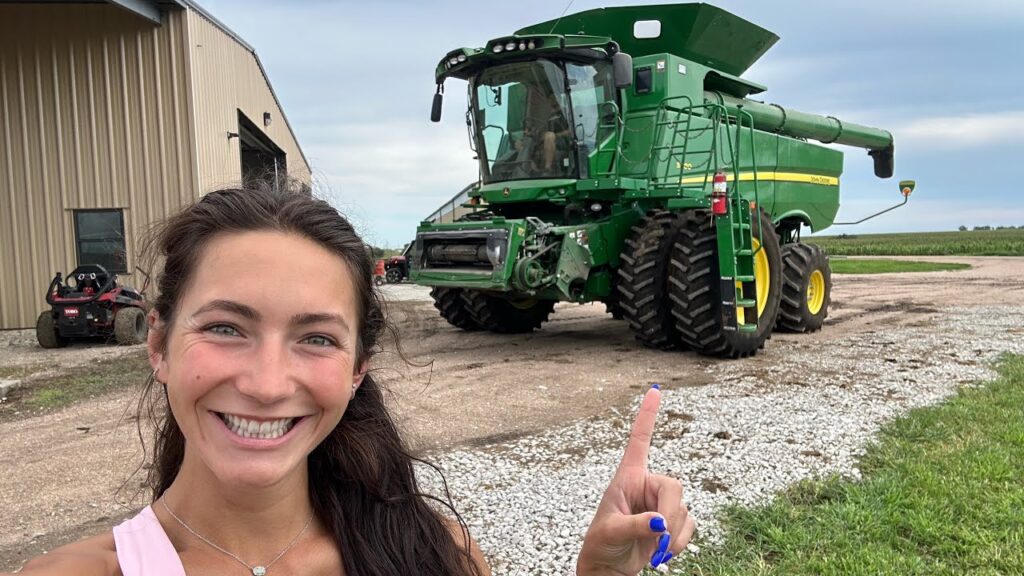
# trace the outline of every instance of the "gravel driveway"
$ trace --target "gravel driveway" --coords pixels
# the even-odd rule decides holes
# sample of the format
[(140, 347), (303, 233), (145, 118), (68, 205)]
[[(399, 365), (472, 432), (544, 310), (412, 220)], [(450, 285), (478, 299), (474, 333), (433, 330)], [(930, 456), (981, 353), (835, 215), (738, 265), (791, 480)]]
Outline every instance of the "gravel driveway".
[[(559, 305), (550, 323), (533, 335), (464, 334), (444, 324), (430, 305), (426, 289), (405, 285), (384, 287), (409, 365), (399, 359), (393, 344), (377, 363), (378, 375), (391, 386), (395, 411), (415, 444), (443, 468), (457, 505), (498, 574), (566, 574), (596, 503), (619, 458), (638, 399), (651, 382), (663, 383), (665, 393), (651, 455), (651, 469), (681, 478), (702, 536), (713, 542), (718, 535), (714, 513), (726, 503), (757, 503), (798, 479), (836, 472), (856, 477), (855, 459), (880, 424), (914, 407), (941, 401), (960, 386), (991, 377), (990, 363), (1003, 351), (1024, 353), (1024, 259), (941, 258), (972, 263), (975, 269), (952, 273), (835, 277), (834, 311), (822, 332), (809, 335), (774, 335), (763, 355), (725, 363), (685, 353), (650, 352), (633, 341), (624, 323), (611, 320), (600, 305)], [(133, 421), (122, 418), (136, 391), (127, 390), (106, 398), (84, 402), (56, 413), (0, 422), (0, 499), (6, 520), (0, 526), (0, 570), (19, 567), (27, 556), (104, 528), (143, 503), (134, 496), (137, 478), (124, 482), (142, 461)]]
[[(755, 504), (766, 502), (777, 491), (801, 479), (835, 473), (857, 478), (856, 458), (882, 423), (912, 408), (937, 403), (963, 385), (994, 376), (988, 365), (1002, 352), (1024, 353), (1020, 322), (1023, 309), (987, 308), (951, 309), (932, 325), (850, 336), (826, 352), (791, 340), (776, 345), (764, 359), (719, 364), (707, 370), (715, 382), (699, 387), (667, 387), (650, 456), (650, 469), (681, 479), (701, 536), (712, 543), (721, 536), (715, 512), (730, 503)], [(597, 507), (604, 485), (614, 472), (640, 397), (631, 407), (608, 418), (592, 419), (482, 450), (457, 450), (440, 458), (459, 508), (490, 559), (496, 574), (568, 574), (588, 522), (587, 512)]]

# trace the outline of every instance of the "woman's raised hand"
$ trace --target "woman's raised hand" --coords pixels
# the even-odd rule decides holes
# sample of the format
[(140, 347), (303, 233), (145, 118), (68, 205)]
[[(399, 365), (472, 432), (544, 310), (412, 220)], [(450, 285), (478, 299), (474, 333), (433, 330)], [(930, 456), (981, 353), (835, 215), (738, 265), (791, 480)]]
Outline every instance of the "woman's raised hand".
[(648, 455), (661, 396), (661, 390), (655, 385), (645, 395), (635, 421), (620, 465), (604, 494), (585, 537), (577, 563), (577, 576), (622, 575), (635, 576), (647, 565), (656, 567), (667, 562), (687, 545), (695, 529), (695, 525), (682, 499), (682, 486), (679, 481), (662, 475), (651, 474), (648, 469)]

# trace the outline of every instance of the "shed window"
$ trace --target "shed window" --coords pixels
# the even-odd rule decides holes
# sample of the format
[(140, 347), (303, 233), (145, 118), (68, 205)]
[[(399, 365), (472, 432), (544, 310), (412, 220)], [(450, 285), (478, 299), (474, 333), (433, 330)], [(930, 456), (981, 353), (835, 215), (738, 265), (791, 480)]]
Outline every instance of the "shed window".
[(127, 273), (127, 267), (123, 212), (120, 208), (113, 210), (79, 210), (74, 212), (75, 220), (75, 236), (78, 265), (97, 264), (102, 266), (112, 273)]

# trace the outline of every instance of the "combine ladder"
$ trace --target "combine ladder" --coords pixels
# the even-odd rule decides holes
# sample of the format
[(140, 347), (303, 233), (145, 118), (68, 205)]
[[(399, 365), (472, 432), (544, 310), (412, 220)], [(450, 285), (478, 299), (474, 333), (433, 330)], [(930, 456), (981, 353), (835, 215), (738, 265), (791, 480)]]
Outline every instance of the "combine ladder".
[[(676, 192), (677, 196), (706, 198), (710, 194), (714, 173), (726, 173), (728, 210), (725, 215), (713, 217), (718, 240), (718, 252), (722, 300), (722, 325), (725, 330), (756, 331), (758, 312), (754, 259), (763, 246), (759, 227), (756, 248), (751, 220), (760, 216), (755, 211), (759, 205), (756, 161), (754, 156), (753, 123), (750, 114), (740, 110), (740, 116), (729, 116), (725, 107), (717, 104), (693, 104), (687, 96), (664, 99), (658, 111), (650, 167), (650, 181), (655, 190)], [(746, 136), (749, 140), (749, 171), (752, 176), (754, 203), (750, 203), (739, 194), (741, 144)]]

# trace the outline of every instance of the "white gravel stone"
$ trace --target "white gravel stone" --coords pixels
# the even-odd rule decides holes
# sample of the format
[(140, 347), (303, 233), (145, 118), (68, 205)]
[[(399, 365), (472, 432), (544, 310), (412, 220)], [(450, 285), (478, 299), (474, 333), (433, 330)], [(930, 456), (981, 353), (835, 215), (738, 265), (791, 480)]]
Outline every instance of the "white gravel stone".
[(421, 286), (405, 282), (393, 284), (384, 284), (378, 288), (379, 292), (383, 295), (386, 300), (391, 302), (404, 301), (417, 301), (434, 302), (430, 296), (431, 287)]

